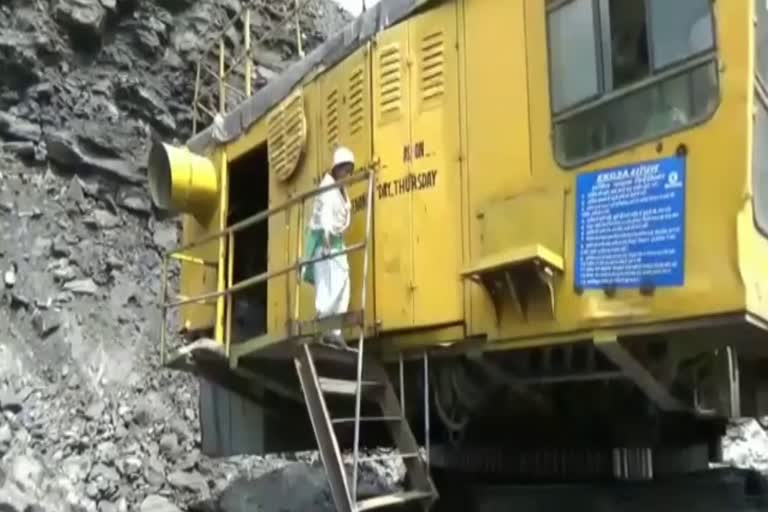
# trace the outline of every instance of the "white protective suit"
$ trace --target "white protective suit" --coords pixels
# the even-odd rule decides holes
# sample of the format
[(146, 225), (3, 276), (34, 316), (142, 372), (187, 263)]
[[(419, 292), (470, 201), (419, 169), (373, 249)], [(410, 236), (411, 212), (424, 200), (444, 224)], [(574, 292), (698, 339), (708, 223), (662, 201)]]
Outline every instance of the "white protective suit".
[[(315, 297), (315, 307), (319, 318), (346, 313), (349, 305), (350, 295), (350, 286), (349, 265), (347, 255), (343, 254), (325, 260), (314, 263)], [(348, 197), (339, 187), (327, 191), (315, 197), (313, 211), (310, 221), (310, 230), (321, 230), (337, 240), (337, 243), (332, 243), (331, 251), (336, 252), (345, 248), (342, 236), (350, 225), (351, 207)], [(320, 187), (331, 185), (336, 181), (328, 172), (320, 182)], [(341, 329), (333, 330), (333, 336), (341, 337)], [(324, 250), (322, 254), (327, 254), (328, 250)]]

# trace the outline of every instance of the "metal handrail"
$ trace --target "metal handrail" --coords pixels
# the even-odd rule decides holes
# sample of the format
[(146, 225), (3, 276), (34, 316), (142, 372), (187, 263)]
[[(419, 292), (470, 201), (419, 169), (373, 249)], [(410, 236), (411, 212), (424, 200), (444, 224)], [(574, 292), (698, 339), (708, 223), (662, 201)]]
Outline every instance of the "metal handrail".
[(319, 257), (301, 260), (294, 264), (274, 271), (264, 272), (238, 282), (221, 291), (213, 292), (185, 298), (175, 302), (164, 303), (161, 307), (168, 308), (173, 308), (195, 303), (205, 303), (224, 296), (228, 296), (232, 294), (254, 286), (270, 279), (284, 275), (309, 265), (339, 256), (344, 255), (364, 249), (366, 245), (365, 241), (352, 245), (344, 249), (334, 251)]
[[(369, 244), (368, 238), (363, 242), (313, 258), (305, 259), (298, 255), (295, 263), (277, 270), (269, 271), (245, 279), (237, 283), (229, 284), (232, 276), (228, 276), (227, 285), (221, 290), (184, 298), (171, 302), (166, 302), (168, 290), (168, 264), (170, 259), (177, 259), (200, 265), (208, 265), (212, 263), (202, 259), (180, 255), (191, 249), (226, 236), (230, 241), (235, 233), (266, 220), (275, 214), (286, 210), (297, 204), (302, 205), (308, 199), (328, 191), (366, 180), (369, 180), (368, 193), (369, 208), (372, 199), (374, 172), (371, 168), (325, 186), (311, 189), (291, 198), (276, 206), (263, 211), (225, 228), (167, 252), (163, 259), (162, 276), (163, 282), (160, 308), (162, 312), (161, 327), (161, 365), (166, 363), (167, 310), (191, 304), (204, 304), (223, 297), (229, 298), (233, 294), (282, 275), (297, 271), (306, 266), (339, 256), (366, 249)], [(229, 336), (225, 334), (225, 344), (228, 355), (229, 349)], [(367, 275), (367, 263), (363, 272)]]
[(276, 213), (286, 210), (296, 204), (314, 196), (319, 195), (327, 191), (364, 181), (370, 177), (374, 172), (372, 169), (365, 169), (346, 178), (329, 185), (312, 189), (292, 197), (280, 204), (262, 211), (217, 232), (212, 233), (169, 252), (169, 254), (184, 252), (189, 249), (200, 246), (204, 244), (222, 237), (242, 230), (262, 222)]

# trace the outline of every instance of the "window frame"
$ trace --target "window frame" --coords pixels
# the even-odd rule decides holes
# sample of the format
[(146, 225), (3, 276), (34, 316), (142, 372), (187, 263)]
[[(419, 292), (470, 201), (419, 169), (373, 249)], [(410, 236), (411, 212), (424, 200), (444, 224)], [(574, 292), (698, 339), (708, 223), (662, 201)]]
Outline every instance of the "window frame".
[[(759, 32), (759, 14), (754, 10), (753, 15), (755, 22), (754, 24), (755, 32), (754, 64), (756, 81), (756, 87), (761, 98), (764, 102), (768, 96), (768, 77), (763, 77), (760, 68), (759, 56), (760, 50), (759, 42), (757, 36)], [(752, 5), (757, 9), (757, 1)], [(768, 47), (764, 51), (768, 52)]]
[[(755, 186), (757, 179), (755, 165), (755, 146), (757, 143), (758, 109), (763, 108), (768, 115), (768, 94), (765, 90), (761, 90), (762, 85), (756, 83), (756, 99), (755, 110), (752, 119), (752, 154), (750, 157), (751, 177), (752, 197), (752, 213), (753, 223), (757, 232), (764, 237), (768, 237), (768, 226), (762, 226), (758, 217), (758, 203), (761, 199), (758, 197), (759, 191)], [(760, 74), (756, 70), (756, 75)]]
[[(649, 76), (618, 89), (606, 89), (606, 61), (612, 57), (613, 53), (610, 31), (609, 0), (592, 0), (596, 34), (599, 41), (597, 45), (598, 94), (562, 109), (559, 113), (554, 110), (553, 81), (549, 14), (576, 0), (550, 0), (545, 5), (546, 45), (547, 45), (550, 113), (550, 138), (553, 157), (561, 168), (568, 171), (573, 170), (590, 162), (604, 158), (670, 135), (692, 129), (708, 122), (719, 109), (722, 99), (719, 66), (719, 52), (718, 27), (714, 0), (708, 0), (710, 12), (713, 43), (711, 47), (654, 70), (654, 47), (651, 11), (653, 7), (649, 0), (645, 0), (646, 36), (649, 66)], [(596, 152), (586, 157), (564, 161), (558, 153), (556, 131), (557, 125), (583, 113), (647, 89), (681, 75), (692, 72), (708, 65), (715, 65), (716, 102), (710, 113), (682, 126), (661, 131), (653, 135), (630, 140)], [(768, 101), (768, 86), (765, 96)]]
[[(595, 65), (597, 72), (597, 92), (562, 109), (561, 112), (565, 112), (578, 106), (595, 101), (601, 97), (604, 93), (603, 71), (604, 67), (602, 60), (603, 59), (602, 38), (597, 36), (602, 34), (599, 20), (598, 9), (600, 0), (586, 0), (592, 4), (593, 20), (593, 28), (595, 36)], [(553, 0), (546, 5), (545, 21), (547, 28), (547, 53), (549, 72), (551, 78), (551, 65), (553, 60), (549, 34), (549, 14), (565, 6), (578, 0)], [(551, 79), (549, 81), (549, 92), (550, 110), (554, 116), (555, 111), (554, 106), (554, 92)]]
[[(757, 136), (757, 123), (758, 109), (763, 108), (768, 112), (768, 85), (762, 76), (759, 67), (759, 57), (758, 53), (760, 50), (757, 39), (758, 24), (756, 11), (755, 14), (755, 40), (754, 57), (755, 103), (752, 118), (752, 141), (753, 149), (750, 163), (751, 169), (752, 205), (752, 209), (753, 223), (758, 233), (765, 237), (768, 237), (768, 227), (761, 226), (757, 211), (757, 202), (761, 200), (758, 197), (759, 191), (755, 189), (756, 176), (755, 171), (754, 146), (758, 143)], [(764, 51), (768, 51), (767, 47)]]

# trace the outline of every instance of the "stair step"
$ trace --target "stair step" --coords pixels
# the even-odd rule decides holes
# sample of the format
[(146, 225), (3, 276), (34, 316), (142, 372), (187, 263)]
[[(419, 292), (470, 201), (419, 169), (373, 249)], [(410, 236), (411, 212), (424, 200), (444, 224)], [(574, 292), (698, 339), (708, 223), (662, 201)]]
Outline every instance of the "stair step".
[(371, 510), (403, 504), (414, 501), (429, 499), (433, 496), (431, 493), (422, 491), (405, 491), (387, 495), (380, 496), (363, 500), (357, 503), (357, 511), (362, 512), (362, 511)]
[(357, 349), (347, 349), (335, 348), (320, 344), (311, 345), (312, 355), (317, 362), (328, 362), (339, 363), (346, 366), (353, 367), (357, 367), (358, 357)]
[(382, 461), (386, 460), (407, 459), (419, 458), (421, 454), (417, 453), (407, 453), (403, 454), (397, 453), (396, 454), (392, 454), (373, 456), (359, 458), (358, 461), (360, 463), (365, 462)]
[[(320, 377), (319, 379), (320, 387), (324, 392), (330, 394), (350, 396), (355, 397), (357, 390), (357, 382), (353, 380), (337, 379)], [(381, 383), (373, 381), (361, 381), (364, 396), (373, 391), (376, 387), (381, 387)]]
[(305, 321), (293, 321), (291, 326), (293, 331), (300, 337), (314, 337), (333, 330), (357, 327), (362, 327), (365, 316), (362, 310), (358, 310), (322, 318)]
[[(365, 416), (360, 418), (360, 422), (399, 422), (404, 419), (400, 416)], [(342, 424), (353, 423), (357, 420), (353, 417), (347, 417), (343, 418), (337, 418), (332, 420), (332, 424)]]

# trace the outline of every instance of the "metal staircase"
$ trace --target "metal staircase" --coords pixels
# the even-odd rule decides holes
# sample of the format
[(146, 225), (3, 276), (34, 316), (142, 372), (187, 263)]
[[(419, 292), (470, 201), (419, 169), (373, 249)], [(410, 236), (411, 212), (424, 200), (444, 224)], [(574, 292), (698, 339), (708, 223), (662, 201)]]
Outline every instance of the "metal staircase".
[[(418, 445), (404, 413), (404, 382), (402, 357), (400, 361), (400, 398), (396, 393), (385, 368), (373, 355), (365, 353), (366, 319), (366, 293), (369, 273), (375, 173), (369, 168), (339, 182), (294, 196), (287, 201), (169, 252), (163, 262), (162, 321), (160, 347), (162, 364), (184, 369), (228, 387), (233, 379), (240, 378), (239, 359), (260, 350), (266, 339), (273, 348), (282, 348), (286, 359), (293, 359), (336, 507), (340, 512), (356, 512), (415, 503), (427, 511), (438, 496), (429, 474), (429, 386), (428, 357), (424, 355), (424, 394), (426, 459), (422, 458)], [(304, 233), (304, 202), (328, 190), (358, 182), (367, 181), (367, 209), (364, 241), (308, 260), (302, 260), (303, 236), (297, 236), (296, 257), (290, 265), (234, 282), (233, 269), (234, 234), (293, 207), (298, 206), (299, 234)], [(360, 310), (336, 316), (306, 321), (301, 320), (301, 270), (308, 265), (354, 251), (364, 251)], [(231, 328), (232, 294), (291, 272), (296, 274), (289, 333), (285, 339), (272, 341), (269, 334), (231, 345)], [(216, 301), (216, 319), (215, 340), (204, 339), (172, 351), (169, 358), (166, 335), (168, 310), (192, 304), (204, 304)], [(401, 458), (407, 470), (405, 491), (358, 500), (358, 468), (363, 461)], [(216, 291), (190, 297), (181, 296), (167, 303), (169, 266), (172, 259), (188, 263), (217, 267), (222, 277)], [(361, 426), (377, 423), (385, 425), (398, 453), (382, 457), (360, 458)], [(354, 426), (353, 466), (351, 476), (346, 473), (336, 429)], [(320, 344), (324, 334), (333, 329), (357, 329), (357, 344), (352, 348)], [(190, 249), (225, 237), (228, 252), (220, 251), (219, 263), (189, 256)], [(326, 398), (332, 396), (354, 399), (354, 416), (331, 418)], [(362, 416), (363, 401), (377, 403), (382, 414), (374, 416)], [(318, 368), (328, 372), (319, 375)]]
[[(368, 183), (365, 241), (360, 245), (364, 255), (361, 294), (361, 310), (358, 314), (340, 316), (342, 327), (354, 327), (358, 333), (357, 345), (353, 348), (321, 345), (317, 343), (323, 336), (322, 329), (311, 342), (300, 345), (295, 364), (322, 461), (326, 470), (333, 498), (339, 512), (358, 512), (416, 503), (424, 510), (428, 510), (437, 498), (437, 492), (431, 480), (427, 462), (422, 459), (418, 444), (409, 425), (401, 405), (404, 401), (403, 384), (403, 363), (400, 359), (400, 386), (401, 396), (399, 400), (384, 366), (374, 358), (365, 354), (366, 289), (368, 283), (369, 253), (372, 225), (374, 176), (371, 172)], [(401, 458), (406, 466), (408, 490), (374, 497), (363, 500), (358, 499), (359, 464), (368, 460), (360, 457), (360, 441), (361, 427), (365, 424), (384, 423), (399, 453), (375, 459)], [(351, 423), (354, 427), (353, 463), (351, 479), (346, 471), (335, 427)], [(354, 417), (332, 418), (326, 403), (326, 394), (354, 398)], [(361, 416), (362, 400), (378, 403), (381, 416)], [(335, 363), (333, 375), (318, 375), (316, 359), (331, 360)], [(429, 445), (428, 419), (425, 423), (425, 442)], [(425, 356), (425, 385), (428, 390), (428, 375)], [(353, 325), (343, 321), (354, 317)], [(354, 370), (355, 379), (346, 378)], [(323, 323), (333, 323), (335, 319), (326, 319)], [(295, 312), (298, 322), (298, 307)]]
[[(321, 458), (327, 473), (333, 498), (339, 512), (350, 512), (370, 510), (417, 502), (423, 510), (428, 510), (438, 496), (430, 477), (427, 464), (422, 458), (419, 447), (401, 407), (401, 403), (385, 369), (378, 361), (363, 354), (363, 341), (354, 349), (344, 349), (304, 344), (295, 360), (296, 367), (317, 441)], [(388, 459), (402, 459), (407, 471), (406, 478), (408, 490), (361, 500), (357, 499), (358, 470), (360, 463), (372, 460)], [(380, 423), (385, 424), (398, 452), (381, 457), (361, 458), (359, 453), (360, 431), (363, 424)], [(353, 466), (351, 479), (346, 472), (335, 428), (343, 424), (354, 424)], [(355, 399), (355, 416), (332, 418), (325, 402), (328, 395), (345, 396)], [(336, 365), (357, 370), (357, 380), (319, 376), (315, 358), (325, 360), (332, 359)], [(363, 399), (379, 405), (381, 416), (362, 416), (360, 412)]]

